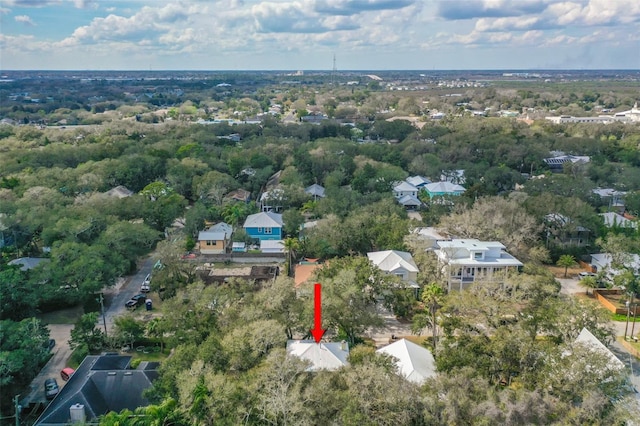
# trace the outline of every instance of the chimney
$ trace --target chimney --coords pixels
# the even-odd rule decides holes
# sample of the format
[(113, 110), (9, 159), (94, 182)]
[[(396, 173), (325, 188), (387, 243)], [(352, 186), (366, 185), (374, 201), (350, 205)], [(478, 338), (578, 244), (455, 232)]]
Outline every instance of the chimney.
[(86, 415), (84, 405), (77, 403), (69, 407), (70, 413), (70, 419), (71, 423), (85, 423), (86, 421)]
[(340, 349), (343, 351), (347, 351), (348, 350), (348, 346), (346, 341), (344, 340), (342, 340), (340, 345)]

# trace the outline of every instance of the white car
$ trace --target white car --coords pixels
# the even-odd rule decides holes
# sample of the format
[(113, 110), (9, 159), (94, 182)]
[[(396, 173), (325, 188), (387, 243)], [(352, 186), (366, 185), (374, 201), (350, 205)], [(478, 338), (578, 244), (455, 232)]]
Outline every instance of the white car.
[(150, 292), (150, 288), (151, 274), (148, 274), (145, 278), (141, 286), (140, 291), (142, 293), (146, 293)]
[(581, 272), (578, 274), (581, 279), (587, 277), (595, 277), (596, 275), (595, 273), (587, 272)]

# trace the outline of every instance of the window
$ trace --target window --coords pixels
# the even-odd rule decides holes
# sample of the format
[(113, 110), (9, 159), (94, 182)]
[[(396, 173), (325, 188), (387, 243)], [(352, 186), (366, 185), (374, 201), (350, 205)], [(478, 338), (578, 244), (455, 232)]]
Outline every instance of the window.
[(272, 234), (272, 228), (264, 228), (264, 233), (267, 234)]
[(258, 233), (261, 233), (262, 232), (262, 228), (260, 227), (258, 227), (257, 230)]
[(217, 245), (217, 241), (213, 240), (207, 240), (206, 243), (207, 246), (215, 246)]
[(473, 252), (473, 256), (475, 260), (482, 260), (483, 258), (483, 253), (481, 252)]

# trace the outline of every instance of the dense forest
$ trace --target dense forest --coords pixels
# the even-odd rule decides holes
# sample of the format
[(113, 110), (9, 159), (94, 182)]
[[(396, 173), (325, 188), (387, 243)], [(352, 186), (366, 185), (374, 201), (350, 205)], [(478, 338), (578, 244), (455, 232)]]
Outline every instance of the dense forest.
[[(3, 396), (16, 393), (34, 377), (23, 373), (46, 360), (46, 329), (34, 318), (38, 313), (93, 301), (97, 293), (136, 269), (137, 261), (154, 250), (164, 267), (154, 275), (152, 291), (163, 289), (163, 317), (148, 323), (123, 316), (113, 336), (102, 336), (94, 313), (85, 314), (72, 335), (72, 346), (83, 354), (121, 345), (134, 337), (154, 339), (171, 350), (149, 395), (154, 405), (138, 410), (147, 416), (163, 415), (180, 424), (621, 424), (634, 408), (622, 402), (630, 391), (623, 374), (601, 357), (572, 342), (584, 326), (606, 343), (613, 337), (606, 315), (586, 301), (564, 298), (545, 266), (603, 250), (617, 254), (640, 253), (637, 228), (606, 227), (598, 213), (610, 211), (610, 204), (592, 191), (597, 187), (623, 191), (626, 213), (640, 215), (640, 126), (636, 124), (556, 124), (459, 113), (442, 120), (425, 120), (419, 128), (404, 118), (388, 121), (390, 107), (398, 114), (423, 114), (416, 96), (394, 97), (373, 87), (328, 94), (303, 87), (284, 92), (257, 89), (249, 99), (214, 87), (201, 99), (173, 99), (162, 118), (146, 103), (70, 105), (47, 111), (11, 108), (12, 119), (35, 124), (37, 113), (50, 123), (71, 118), (88, 126), (0, 125), (0, 305)], [(316, 275), (325, 287), (325, 314), (330, 336), (351, 345), (350, 366), (338, 372), (308, 373), (306, 363), (284, 356), (286, 339), (305, 337), (312, 322), (311, 288), (296, 288), (286, 275), (261, 286), (235, 279), (221, 285), (205, 286), (182, 257), (208, 222), (224, 221), (236, 227), (259, 208), (254, 204), (276, 175), (279, 188), (289, 262), (306, 257), (329, 261)], [(469, 291), (444, 294), (441, 271), (410, 231), (418, 226), (437, 226), (452, 235), (500, 241), (526, 265), (520, 273), (506, 277), (502, 287), (476, 286)], [(369, 327), (380, 325), (378, 302), (413, 322), (416, 333), (427, 331), (437, 322), (442, 335), (428, 337), (440, 374), (419, 388), (397, 375), (392, 360), (376, 354), (363, 337)], [(411, 219), (392, 194), (394, 184), (416, 174), (436, 181), (449, 170), (464, 170), (466, 193), (454, 199), (432, 200), (422, 193), (421, 220)], [(412, 251), (420, 269), (421, 299), (417, 300), (368, 263), (366, 252), (392, 249)], [(276, 116), (264, 117), (259, 124), (198, 124), (195, 118), (206, 118), (228, 107), (248, 117), (268, 109), (276, 101), (295, 113), (295, 123), (285, 124)], [(556, 107), (589, 111), (595, 105), (624, 106), (632, 96), (596, 94), (589, 88), (565, 103), (559, 94)], [(543, 161), (555, 151), (590, 157), (590, 162), (568, 164), (557, 174)], [(513, 90), (512, 104), (536, 108), (546, 102), (542, 93)], [(48, 259), (27, 272), (8, 265), (10, 260), (28, 255)], [(560, 236), (588, 228), (588, 243), (578, 246), (562, 244)], [(505, 104), (492, 87), (462, 101)], [(316, 107), (330, 118), (318, 124), (300, 123), (300, 118)], [(101, 425), (125, 424), (131, 412), (104, 415)], [(237, 188), (251, 192), (250, 203), (236, 202), (225, 196)], [(326, 197), (315, 200), (303, 190), (314, 183), (324, 186)], [(121, 185), (133, 193), (127, 197), (113, 197), (107, 192)], [(627, 290), (637, 291), (638, 277), (623, 276)], [(109, 112), (124, 114), (124, 120), (106, 121)], [(315, 220), (318, 225), (300, 233), (302, 223)], [(359, 118), (348, 126), (341, 117)], [(568, 220), (549, 222), (550, 215)], [(235, 238), (247, 239), (240, 229)]]

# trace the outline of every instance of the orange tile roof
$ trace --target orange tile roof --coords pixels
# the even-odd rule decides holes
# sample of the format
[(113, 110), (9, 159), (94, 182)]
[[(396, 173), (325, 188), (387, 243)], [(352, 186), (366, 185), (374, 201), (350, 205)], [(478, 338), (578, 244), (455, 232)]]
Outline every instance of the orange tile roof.
[(315, 263), (313, 264), (296, 264), (294, 270), (294, 275), (295, 287), (298, 288), (304, 283), (311, 279), (314, 271), (324, 265)]

